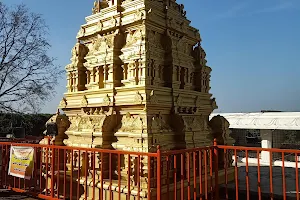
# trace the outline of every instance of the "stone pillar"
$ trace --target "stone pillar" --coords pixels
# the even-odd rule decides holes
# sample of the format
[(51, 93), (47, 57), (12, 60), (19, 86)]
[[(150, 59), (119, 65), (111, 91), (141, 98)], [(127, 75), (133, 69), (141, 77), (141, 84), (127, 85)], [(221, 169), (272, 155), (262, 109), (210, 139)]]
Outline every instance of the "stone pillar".
[(180, 71), (180, 67), (178, 66), (173, 66), (173, 73), (172, 78), (173, 76), (172, 87), (175, 89), (179, 89), (180, 87), (180, 76), (179, 78)]
[(104, 74), (105, 82), (104, 87), (107, 88), (113, 88), (114, 84), (114, 65), (112, 64), (108, 64), (107, 66), (106, 64), (105, 71), (105, 76)]
[(91, 74), (89, 70), (86, 71), (87, 81), (87, 85), (90, 84), (91, 80), (90, 74)]
[[(272, 130), (266, 129), (264, 129), (260, 131), (261, 137), (262, 138), (261, 145), (262, 148), (272, 148)], [(269, 164), (270, 162), (270, 156), (273, 156), (271, 155), (273, 154), (268, 151), (262, 151), (261, 154), (261, 163)]]
[(137, 69), (136, 68), (136, 63), (134, 62), (130, 62), (128, 65), (128, 79), (130, 83), (130, 85), (136, 85), (137, 74), (136, 73)]
[(73, 83), (72, 78), (72, 74), (73, 73), (69, 72), (67, 74), (67, 90), (68, 94), (70, 92), (72, 92), (72, 85)]
[(156, 62), (158, 61), (154, 61), (153, 66), (153, 77), (154, 75), (153, 80), (153, 85), (160, 86), (161, 86), (161, 66)]
[(146, 66), (145, 68), (146, 64), (145, 61), (139, 61), (138, 69), (139, 73), (138, 76), (139, 74), (139, 85), (145, 85), (146, 81)]

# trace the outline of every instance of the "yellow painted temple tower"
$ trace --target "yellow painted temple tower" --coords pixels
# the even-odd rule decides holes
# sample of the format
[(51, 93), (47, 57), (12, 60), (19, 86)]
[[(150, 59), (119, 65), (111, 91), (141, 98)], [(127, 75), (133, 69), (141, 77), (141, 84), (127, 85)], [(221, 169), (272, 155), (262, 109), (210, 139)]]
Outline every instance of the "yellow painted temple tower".
[[(162, 151), (207, 146), (211, 146), (214, 138), (221, 144), (228, 144), (232, 142), (228, 136), (229, 124), (224, 118), (218, 116), (209, 121), (209, 116), (217, 107), (215, 99), (210, 92), (210, 78), (211, 68), (207, 65), (206, 54), (201, 45), (201, 39), (199, 31), (191, 26), (183, 6), (174, 0), (104, 0), (95, 2), (90, 16), (86, 17), (86, 23), (81, 26), (77, 35), (77, 42), (72, 50), (71, 63), (66, 66), (67, 78), (67, 91), (59, 106), (66, 115), (54, 116), (53, 120), (57, 122), (60, 128), (59, 136), (55, 139), (57, 144), (63, 144), (68, 146), (107, 149), (113, 149), (140, 152), (156, 152), (159, 145)], [(149, 182), (155, 181), (155, 173), (151, 175), (152, 181), (148, 180), (149, 165), (155, 171), (155, 163), (149, 162), (147, 157), (141, 159), (141, 183), (142, 191), (146, 191), (149, 183), (154, 192), (157, 186)], [(125, 156), (120, 164), (122, 180), (128, 179), (128, 170), (134, 171), (136, 158)], [(103, 159), (97, 158), (95, 162), (102, 166), (103, 173), (97, 172), (102, 178), (107, 179), (110, 170), (112, 174), (115, 169), (109, 169), (108, 162), (113, 163), (105, 155)], [(82, 157), (81, 168), (92, 163)], [(162, 171), (162, 184), (166, 184), (166, 172)], [(92, 185), (85, 189), (90, 194)], [(147, 199), (155, 199), (155, 193)], [(167, 162), (162, 160), (164, 170)], [(86, 177), (92, 183), (93, 177)], [(84, 180), (80, 177), (80, 183)], [(131, 180), (133, 186), (135, 181)]]
[(68, 139), (63, 142), (69, 146), (92, 147), (147, 152), (156, 150), (156, 146), (160, 145), (162, 150), (180, 149), (212, 145), (212, 140), (208, 137), (211, 131), (208, 124), (209, 116), (213, 110), (217, 108), (215, 100), (210, 93), (210, 77), (211, 69), (207, 64), (205, 52), (201, 46), (201, 38), (198, 30), (190, 26), (190, 22), (186, 17), (183, 4), (179, 4), (174, 0), (104, 0), (95, 2), (90, 16), (86, 17), (86, 23), (80, 27), (77, 37), (77, 42), (72, 50), (71, 63), (66, 66), (67, 76), (67, 91), (59, 106), (69, 118), (71, 125), (66, 132)]

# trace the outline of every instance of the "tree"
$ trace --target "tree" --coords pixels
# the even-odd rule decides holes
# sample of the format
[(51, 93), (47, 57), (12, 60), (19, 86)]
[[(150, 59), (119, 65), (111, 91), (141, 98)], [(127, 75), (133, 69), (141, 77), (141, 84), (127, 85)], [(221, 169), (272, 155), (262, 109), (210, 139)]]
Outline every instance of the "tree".
[(63, 71), (58, 66), (54, 65), (54, 59), (47, 55), (50, 45), (46, 37), (48, 34), (48, 28), (40, 14), (31, 13), (25, 5), (20, 5), (9, 8), (7, 6), (0, 2), (0, 111), (5, 112), (36, 112), (45, 101), (52, 97), (55, 92), (55, 88)]

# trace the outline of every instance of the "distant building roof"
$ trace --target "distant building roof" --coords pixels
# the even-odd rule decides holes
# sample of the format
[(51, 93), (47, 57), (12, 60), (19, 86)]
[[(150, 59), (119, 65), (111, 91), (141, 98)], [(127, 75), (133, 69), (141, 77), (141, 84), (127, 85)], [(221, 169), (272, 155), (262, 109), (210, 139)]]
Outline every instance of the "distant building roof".
[(300, 130), (300, 112), (258, 112), (256, 113), (212, 113), (210, 117), (211, 118), (215, 116), (220, 115), (224, 117), (228, 120), (230, 124), (230, 128), (235, 129), (266, 129), (293, 130)]

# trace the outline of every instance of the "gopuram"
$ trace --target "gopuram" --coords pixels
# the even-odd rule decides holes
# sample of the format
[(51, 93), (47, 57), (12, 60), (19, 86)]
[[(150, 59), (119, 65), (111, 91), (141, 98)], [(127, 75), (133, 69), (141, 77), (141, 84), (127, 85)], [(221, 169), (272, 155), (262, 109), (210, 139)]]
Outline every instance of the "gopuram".
[[(217, 107), (215, 99), (210, 92), (210, 78), (211, 68), (207, 65), (206, 54), (201, 45), (200, 31), (191, 26), (183, 6), (174, 0), (103, 0), (95, 2), (90, 16), (86, 17), (86, 23), (81, 26), (77, 35), (77, 42), (72, 50), (71, 63), (66, 66), (67, 76), (67, 91), (59, 106), (69, 119), (70, 126), (66, 131), (67, 139), (63, 140), (65, 145), (70, 146), (148, 152), (155, 152), (158, 144), (162, 150), (170, 150), (191, 148), (212, 145), (212, 129), (209, 125), (209, 116)], [(125, 167), (129, 161), (125, 159)], [(143, 169), (147, 170), (147, 163)], [(147, 162), (146, 158), (143, 162)]]
[(179, 149), (205, 146), (213, 143), (207, 136), (211, 133), (208, 125), (209, 115), (217, 108), (215, 100), (210, 93), (210, 76), (211, 68), (207, 66), (206, 55), (201, 45), (201, 38), (198, 30), (190, 26), (190, 22), (186, 17), (183, 5), (177, 4), (175, 0), (162, 1), (156, 0), (109, 0), (95, 3), (92, 15), (86, 18), (86, 24), (82, 25), (77, 36), (77, 42), (72, 50), (71, 63), (66, 66), (67, 76), (67, 92), (59, 106), (69, 118), (71, 125), (67, 131), (68, 138), (65, 145), (72, 146), (109, 148), (124, 150), (143, 151), (151, 151), (151, 148), (160, 145), (162, 150)]

